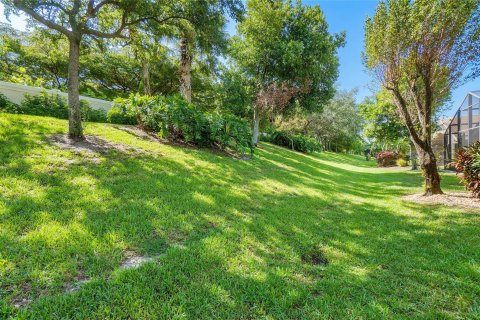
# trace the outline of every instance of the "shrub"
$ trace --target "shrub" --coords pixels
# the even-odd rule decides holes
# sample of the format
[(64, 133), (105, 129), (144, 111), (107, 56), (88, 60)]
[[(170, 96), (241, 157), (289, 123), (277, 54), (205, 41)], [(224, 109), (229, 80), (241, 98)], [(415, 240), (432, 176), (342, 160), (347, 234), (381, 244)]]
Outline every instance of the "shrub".
[(54, 95), (46, 92), (42, 92), (38, 95), (32, 96), (33, 95), (25, 94), (20, 106), (21, 113), (32, 115), (43, 116), (49, 116), (62, 119), (68, 119), (68, 105), (66, 99), (58, 95)]
[(460, 174), (461, 179), (465, 186), (466, 190), (471, 191), (474, 197), (480, 198), (480, 142), (476, 142), (476, 143), (469, 147), (464, 149), (460, 149), (456, 156), (455, 167), (461, 175)]
[(135, 115), (135, 111), (133, 107), (130, 102), (130, 99), (117, 98), (114, 101), (111, 109), (107, 112), (107, 121), (115, 124), (136, 125), (137, 124), (137, 120)]
[(237, 152), (244, 153), (248, 151), (252, 151), (251, 141), (251, 133), (249, 125), (247, 122), (235, 116), (231, 115), (208, 114), (201, 111), (194, 105), (187, 102), (179, 96), (160, 97), (162, 96), (153, 97), (136, 95), (132, 95), (126, 99), (117, 99), (114, 106), (120, 116), (130, 120), (158, 133), (163, 138), (191, 143), (196, 145), (209, 147), (216, 146), (221, 149), (231, 149)]
[(218, 145), (222, 149), (230, 148), (231, 149), (244, 154), (253, 151), (253, 147), (251, 143), (251, 139), (252, 133), (248, 122), (234, 115), (225, 115), (209, 114), (209, 120), (210, 136), (213, 143)]
[[(45, 91), (35, 96), (25, 94), (24, 99), (23, 98), (21, 105), (16, 107), (16, 113), (20, 113), (25, 114), (41, 116), (48, 116), (63, 119), (68, 119), (69, 110), (67, 100), (63, 97), (57, 94), (51, 94)], [(83, 121), (102, 122), (106, 122), (107, 119), (105, 110), (100, 110), (92, 109), (88, 101), (82, 100), (80, 101), (81, 107), (81, 115)]]
[(398, 159), (397, 158), (396, 164), (397, 166), (402, 167), (407, 167), (408, 165), (408, 161), (406, 159), (402, 158)]
[(105, 110), (101, 109), (95, 109), (91, 108), (88, 102), (83, 100), (81, 100), (82, 115), (82, 119), (85, 121), (106, 123), (107, 121), (107, 113)]
[(384, 167), (395, 166), (398, 158), (398, 153), (394, 151), (380, 151), (376, 156), (377, 166), (382, 167)]
[(265, 140), (274, 144), (288, 148), (297, 151), (303, 152), (305, 153), (320, 152), (322, 148), (320, 143), (315, 138), (304, 135), (296, 134), (298, 135), (292, 135), (282, 131), (276, 131), (269, 135), (262, 136), (262, 140)]
[(19, 106), (8, 100), (6, 96), (2, 94), (0, 94), (0, 111), (6, 112), (9, 113), (20, 113), (19, 110)]

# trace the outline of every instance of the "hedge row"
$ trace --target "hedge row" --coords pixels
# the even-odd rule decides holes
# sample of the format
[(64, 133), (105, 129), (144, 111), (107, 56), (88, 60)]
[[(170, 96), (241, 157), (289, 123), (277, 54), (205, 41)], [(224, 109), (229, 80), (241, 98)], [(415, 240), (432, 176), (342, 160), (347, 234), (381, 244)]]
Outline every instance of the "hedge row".
[(298, 151), (306, 153), (319, 152), (322, 150), (322, 146), (320, 142), (316, 139), (312, 137), (304, 135), (296, 134), (298, 135), (291, 134), (281, 131), (274, 131), (273, 133), (262, 136), (262, 140), (269, 142), (273, 144), (288, 148), (292, 150)]
[[(64, 97), (54, 94), (50, 94), (47, 92), (41, 92), (39, 95), (33, 96), (26, 93), (20, 105), (17, 105), (9, 101), (4, 95), (0, 94), (0, 111), (9, 113), (24, 114), (42, 116), (49, 116), (61, 119), (68, 119), (68, 102)], [(81, 100), (81, 105), (82, 121), (100, 122), (107, 122), (107, 113), (103, 110), (92, 109), (87, 101)]]

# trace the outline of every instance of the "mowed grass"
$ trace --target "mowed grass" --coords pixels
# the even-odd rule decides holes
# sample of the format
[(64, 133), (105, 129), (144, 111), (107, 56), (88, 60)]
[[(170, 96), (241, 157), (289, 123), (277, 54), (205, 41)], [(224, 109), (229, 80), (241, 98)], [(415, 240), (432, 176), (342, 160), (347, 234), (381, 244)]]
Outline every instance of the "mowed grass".
[[(480, 216), (478, 212), (438, 206), (427, 206), (401, 201), (402, 195), (421, 191), (422, 175), (403, 169), (379, 169), (361, 157), (328, 153), (305, 155), (262, 143), (251, 161), (241, 161), (204, 150), (187, 149), (144, 140), (110, 125), (87, 123), (86, 134), (99, 136), (111, 142), (137, 148), (143, 152), (112, 151), (96, 154), (79, 154), (53, 145), (48, 138), (53, 134), (66, 133), (66, 121), (49, 118), (0, 114), (0, 318), (65, 319), (343, 319), (415, 318), (422, 319), (480, 319)], [(121, 269), (122, 261), (131, 254), (156, 258), (138, 268)], [(461, 190), (455, 175), (445, 174), (443, 182), (445, 190)], [(13, 307), (20, 300), (26, 305), (21, 308)]]

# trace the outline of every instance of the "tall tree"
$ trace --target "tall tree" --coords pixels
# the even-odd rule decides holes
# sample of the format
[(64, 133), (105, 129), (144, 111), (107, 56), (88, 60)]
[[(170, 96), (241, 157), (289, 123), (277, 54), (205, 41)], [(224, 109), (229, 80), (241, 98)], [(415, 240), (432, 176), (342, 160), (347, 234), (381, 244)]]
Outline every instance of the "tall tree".
[(176, 24), (178, 31), (179, 38), (180, 66), (180, 89), (181, 93), (186, 100), (191, 102), (192, 98), (192, 64), (194, 60), (195, 54), (201, 54), (207, 57), (207, 59), (212, 65), (216, 62), (216, 58), (226, 50), (227, 46), (227, 34), (223, 31), (227, 21), (226, 17), (227, 15), (234, 20), (240, 20), (244, 12), (244, 7), (241, 0), (209, 0), (205, 1), (181, 1), (186, 19), (178, 20)]
[[(258, 143), (260, 119), (269, 111), (279, 107), (285, 109), (285, 99), (289, 105), (294, 103), (307, 110), (313, 110), (321, 108), (322, 104), (329, 100), (334, 94), (334, 86), (338, 73), (338, 59), (336, 55), (337, 49), (344, 44), (344, 34), (334, 35), (329, 34), (325, 17), (319, 6), (312, 7), (304, 6), (298, 0), (294, 5), (291, 1), (273, 0), (248, 0), (247, 5), (247, 14), (245, 18), (238, 26), (239, 35), (232, 40), (232, 54), (238, 64), (253, 81), (255, 85), (253, 92), (255, 96), (253, 110), (253, 145)], [(275, 95), (268, 94), (275, 91), (282, 92), (282, 100), (275, 99)], [(284, 105), (279, 106), (279, 102)]]
[(51, 1), (11, 0), (1, 0), (7, 9), (7, 13), (22, 11), (32, 18), (34, 22), (47, 27), (63, 35), (69, 40), (68, 81), (69, 125), (69, 138), (80, 140), (84, 138), (81, 120), (79, 93), (79, 72), (81, 44), (85, 37), (100, 38), (113, 38), (123, 36), (123, 32), (128, 26), (133, 25), (148, 18), (136, 14), (142, 6), (142, 2), (130, 0), (117, 1), (103, 0), (83, 0), (63, 1), (59, 0)]
[(432, 118), (436, 110), (449, 95), (451, 89), (459, 86), (466, 79), (475, 75), (474, 70), (480, 60), (480, 15), (478, 0), (391, 0), (380, 2), (373, 18), (367, 18), (365, 25), (365, 64), (377, 78), (383, 87), (388, 90), (408, 131), (410, 137), (417, 151), (425, 180), (425, 195), (442, 194), (440, 179), (437, 168), (436, 160), (432, 147)]
[(182, 95), (186, 101), (191, 102), (192, 100), (192, 89), (191, 78), (193, 54), (192, 49), (192, 42), (187, 35), (183, 34), (180, 40), (180, 91)]

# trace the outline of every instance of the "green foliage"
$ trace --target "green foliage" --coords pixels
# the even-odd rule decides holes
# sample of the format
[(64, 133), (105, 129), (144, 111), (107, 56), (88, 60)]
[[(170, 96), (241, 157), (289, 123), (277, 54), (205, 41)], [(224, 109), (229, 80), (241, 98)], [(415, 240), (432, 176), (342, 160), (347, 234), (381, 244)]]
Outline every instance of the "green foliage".
[(68, 106), (67, 102), (65, 98), (59, 95), (53, 95), (44, 91), (37, 95), (33, 95), (25, 94), (20, 107), (20, 113), (41, 116), (48, 116), (55, 117), (61, 119), (68, 119)]
[(252, 133), (248, 122), (236, 116), (227, 114), (211, 114), (207, 116), (208, 118), (210, 133), (210, 139), (222, 149), (228, 148), (235, 150), (244, 154), (249, 152), (253, 152), (253, 147), (251, 143), (251, 137)]
[(126, 119), (133, 122), (140, 121), (143, 126), (158, 133), (163, 138), (191, 143), (196, 145), (209, 147), (216, 146), (222, 149), (231, 149), (237, 152), (244, 153), (248, 151), (253, 151), (250, 140), (251, 138), (251, 131), (248, 122), (233, 115), (225, 114), (206, 113), (200, 110), (194, 105), (185, 101), (184, 99), (177, 95), (168, 97), (158, 96), (153, 97), (136, 95), (131, 94), (129, 98), (123, 99), (116, 99), (113, 112), (118, 119)]
[[(319, 6), (307, 6), (298, 1), (294, 3), (290, 1), (250, 0), (247, 3), (247, 13), (245, 19), (238, 24), (238, 31), (239, 35), (233, 38), (231, 44), (231, 52), (236, 62), (251, 82), (256, 84), (252, 92), (253, 96), (251, 100), (255, 100), (273, 85), (279, 86), (286, 85), (292, 92), (287, 105), (291, 107), (296, 106), (308, 111), (317, 110), (334, 95), (334, 84), (338, 75), (338, 59), (336, 55), (337, 49), (344, 44), (344, 34), (331, 35), (328, 31), (328, 25), (324, 15)], [(263, 108), (258, 103), (257, 108)]]
[(272, 133), (262, 137), (261, 139), (268, 142), (297, 151), (306, 153), (319, 152), (322, 150), (322, 146), (318, 140), (312, 137), (300, 134), (289, 134), (285, 132), (281, 131), (275, 131)]
[(396, 146), (403, 141), (408, 140), (409, 136), (405, 126), (402, 122), (396, 111), (396, 108), (389, 98), (387, 92), (382, 91), (376, 95), (375, 100), (368, 99), (359, 106), (359, 110), (364, 119), (363, 132), (366, 137), (372, 140), (372, 143), (376, 145), (382, 145), (383, 147), (392, 146)]
[(19, 106), (13, 103), (9, 100), (7, 98), (4, 94), (0, 94), (0, 111), (10, 113), (19, 113)]
[[(68, 119), (68, 115), (69, 113), (67, 100), (62, 96), (55, 94), (51, 94), (43, 90), (39, 95), (33, 95), (25, 94), (21, 104), (14, 113), (18, 113), (41, 116), (48, 116), (63, 119)], [(105, 111), (100, 109), (96, 110), (90, 107), (89, 103), (85, 100), (81, 100), (81, 110), (82, 120), (94, 122), (107, 122), (107, 116)]]
[(132, 104), (133, 100), (129, 98), (118, 98), (113, 101), (112, 107), (107, 113), (107, 121), (111, 123), (118, 124), (134, 125), (138, 124), (136, 115), (137, 105)]
[(303, 113), (277, 118), (275, 125), (279, 131), (283, 131), (294, 134), (305, 134), (316, 137), (321, 143), (324, 150), (339, 152), (348, 152), (355, 151), (360, 153), (364, 150), (361, 134), (363, 119), (358, 116), (359, 111), (358, 106), (355, 100), (356, 93), (355, 89), (350, 91), (338, 91), (333, 98), (323, 108), (322, 112)]
[(477, 142), (469, 147), (460, 150), (456, 156), (455, 167), (461, 174), (461, 179), (464, 184), (466, 189), (472, 192), (472, 195), (480, 199), (480, 142)]
[(254, 83), (242, 69), (235, 65), (230, 65), (222, 69), (220, 75), (220, 81), (217, 87), (217, 95), (219, 98), (218, 109), (223, 112), (231, 113), (243, 118), (252, 118), (252, 106), (254, 102)]
[(82, 119), (83, 121), (92, 122), (100, 122), (104, 123), (108, 121), (107, 118), (107, 112), (103, 109), (95, 109), (91, 107), (89, 103), (85, 100), (80, 101), (81, 105)]

